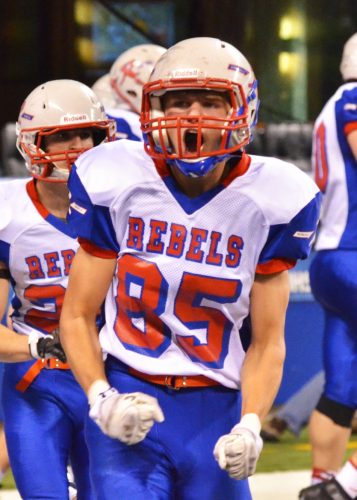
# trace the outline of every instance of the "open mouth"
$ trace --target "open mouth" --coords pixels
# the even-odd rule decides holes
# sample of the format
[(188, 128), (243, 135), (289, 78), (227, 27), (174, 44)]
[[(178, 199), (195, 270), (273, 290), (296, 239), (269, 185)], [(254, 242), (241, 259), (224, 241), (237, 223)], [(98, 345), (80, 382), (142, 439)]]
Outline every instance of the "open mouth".
[(196, 153), (198, 150), (198, 135), (197, 131), (193, 131), (187, 130), (184, 135), (184, 139), (186, 150), (187, 152), (192, 153)]

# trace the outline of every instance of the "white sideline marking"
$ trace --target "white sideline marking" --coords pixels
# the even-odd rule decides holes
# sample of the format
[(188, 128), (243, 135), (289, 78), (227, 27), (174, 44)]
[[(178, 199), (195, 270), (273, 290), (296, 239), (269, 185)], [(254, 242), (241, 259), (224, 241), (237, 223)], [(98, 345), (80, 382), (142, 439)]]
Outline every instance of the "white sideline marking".
[(253, 499), (254, 500), (297, 500), (299, 491), (303, 488), (309, 486), (310, 482), (310, 476), (311, 472), (307, 469), (302, 471), (292, 471), (282, 472), (262, 473), (256, 474), (249, 479), (250, 487)]
[(0, 500), (21, 500), (21, 498), (17, 490), (0, 490)]
[[(304, 471), (294, 471), (282, 472), (262, 473), (256, 474), (249, 479), (253, 500), (297, 500), (299, 491), (310, 484), (310, 471)], [(0, 490), (0, 500), (21, 500), (21, 498), (16, 490)]]

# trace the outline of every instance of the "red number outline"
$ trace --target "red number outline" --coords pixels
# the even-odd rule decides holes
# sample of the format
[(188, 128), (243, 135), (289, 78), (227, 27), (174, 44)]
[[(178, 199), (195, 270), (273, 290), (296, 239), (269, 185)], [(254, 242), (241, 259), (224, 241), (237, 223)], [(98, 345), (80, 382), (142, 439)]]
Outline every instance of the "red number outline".
[[(114, 324), (114, 329), (118, 338), (126, 349), (149, 356), (158, 357), (169, 347), (172, 337), (172, 332), (159, 316), (165, 311), (168, 295), (168, 284), (156, 264), (137, 257), (127, 253), (119, 260), (117, 272), (118, 283), (116, 299), (117, 315)], [(228, 351), (229, 339), (234, 323), (217, 307), (202, 303), (206, 300), (220, 304), (232, 303), (237, 301), (241, 293), (242, 285), (240, 280), (225, 279), (184, 272), (182, 278), (181, 283), (174, 302), (174, 314), (182, 324), (189, 330), (206, 329), (206, 341), (202, 343), (196, 335), (185, 335), (175, 332), (176, 342), (193, 361), (201, 363), (209, 367), (221, 368)]]

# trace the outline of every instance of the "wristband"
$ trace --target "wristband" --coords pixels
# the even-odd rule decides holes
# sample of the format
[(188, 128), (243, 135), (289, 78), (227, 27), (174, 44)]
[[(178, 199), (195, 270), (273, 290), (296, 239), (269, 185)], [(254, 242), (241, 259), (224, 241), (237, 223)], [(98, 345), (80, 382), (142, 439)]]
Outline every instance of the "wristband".
[(259, 418), (257, 414), (253, 413), (248, 413), (244, 415), (243, 415), (239, 423), (239, 427), (243, 427), (247, 428), (252, 431), (255, 435), (259, 436), (261, 429), (261, 423)]
[(39, 356), (37, 348), (37, 343), (40, 337), (38, 333), (32, 330), (28, 336), (28, 340), (29, 350), (31, 357), (35, 359), (39, 359)]
[(96, 381), (91, 384), (87, 393), (88, 400), (91, 407), (92, 407), (98, 395), (104, 392), (110, 388), (110, 387), (109, 383), (105, 380), (101, 379), (97, 379)]

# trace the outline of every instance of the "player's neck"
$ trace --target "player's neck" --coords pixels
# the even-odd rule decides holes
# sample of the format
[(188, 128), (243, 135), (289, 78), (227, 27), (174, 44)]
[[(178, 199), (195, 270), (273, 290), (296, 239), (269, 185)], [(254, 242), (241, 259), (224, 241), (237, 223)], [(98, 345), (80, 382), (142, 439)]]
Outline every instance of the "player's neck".
[(221, 183), (228, 173), (229, 169), (227, 162), (221, 162), (215, 166), (215, 168), (205, 176), (196, 178), (186, 176), (176, 167), (171, 167), (171, 172), (174, 178), (181, 189), (188, 197), (193, 198), (201, 195), (211, 190)]
[(66, 219), (67, 214), (69, 205), (69, 195), (67, 185), (66, 183), (53, 183), (37, 180), (35, 185), (40, 200), (42, 204), (51, 214), (60, 219)]

